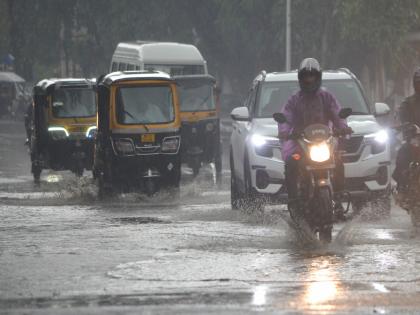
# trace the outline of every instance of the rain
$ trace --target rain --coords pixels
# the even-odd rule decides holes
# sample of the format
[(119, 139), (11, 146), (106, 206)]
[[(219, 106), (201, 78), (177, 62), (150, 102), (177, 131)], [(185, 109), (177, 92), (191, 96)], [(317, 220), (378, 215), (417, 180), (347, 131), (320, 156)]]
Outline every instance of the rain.
[(420, 0), (309, 0), (237, 0), (233, 1), (153, 0), (0, 0), (0, 237), (0, 314), (417, 314), (420, 310), (420, 179)]

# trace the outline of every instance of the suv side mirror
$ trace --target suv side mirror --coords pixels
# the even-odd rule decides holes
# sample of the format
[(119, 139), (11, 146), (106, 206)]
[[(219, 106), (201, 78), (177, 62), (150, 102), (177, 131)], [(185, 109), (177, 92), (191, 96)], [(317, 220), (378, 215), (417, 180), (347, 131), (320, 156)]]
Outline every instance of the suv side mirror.
[(238, 108), (234, 108), (231, 113), (231, 118), (236, 121), (250, 121), (250, 119), (249, 112), (247, 107), (236, 107)]
[(381, 103), (377, 102), (379, 103), (375, 103), (375, 116), (383, 116), (389, 114), (391, 110), (390, 109), (388, 105), (384, 103)]

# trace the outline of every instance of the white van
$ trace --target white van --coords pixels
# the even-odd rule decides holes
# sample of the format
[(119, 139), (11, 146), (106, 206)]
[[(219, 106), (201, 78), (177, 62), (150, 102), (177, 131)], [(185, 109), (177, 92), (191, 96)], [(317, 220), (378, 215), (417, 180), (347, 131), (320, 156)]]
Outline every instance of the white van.
[(113, 54), (110, 68), (110, 72), (120, 71), (141, 70), (154, 70), (166, 72), (172, 76), (177, 75), (187, 75), (208, 74), (206, 61), (203, 57), (198, 49), (194, 45), (171, 42), (156, 42), (137, 41), (133, 42), (123, 42), (118, 44)]

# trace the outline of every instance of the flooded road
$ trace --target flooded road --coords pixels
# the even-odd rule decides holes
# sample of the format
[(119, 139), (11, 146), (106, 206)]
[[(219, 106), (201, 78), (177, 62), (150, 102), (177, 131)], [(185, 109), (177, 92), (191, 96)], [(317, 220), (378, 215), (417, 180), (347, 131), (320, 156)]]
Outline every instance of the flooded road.
[(96, 188), (89, 174), (77, 180), (71, 173), (45, 172), (40, 187), (34, 186), (29, 171), (29, 160), (24, 143), (23, 126), (0, 121), (0, 314), (136, 314), (140, 312), (164, 314), (249, 314), (253, 313), (276, 314), (393, 314), (397, 313), (416, 314), (420, 309), (420, 237), (413, 231), (408, 215), (398, 207), (394, 207), (390, 218), (381, 220), (357, 219), (335, 226), (334, 240), (328, 247), (302, 241), (286, 222), (287, 214), (282, 207), (270, 207), (262, 214), (248, 214), (230, 209), (228, 184), (229, 172), (225, 171), (224, 183), (220, 189), (212, 184), (211, 170), (207, 167), (195, 181), (185, 169), (180, 201), (175, 203), (167, 193), (151, 198), (138, 194), (127, 194), (106, 202), (96, 200)]

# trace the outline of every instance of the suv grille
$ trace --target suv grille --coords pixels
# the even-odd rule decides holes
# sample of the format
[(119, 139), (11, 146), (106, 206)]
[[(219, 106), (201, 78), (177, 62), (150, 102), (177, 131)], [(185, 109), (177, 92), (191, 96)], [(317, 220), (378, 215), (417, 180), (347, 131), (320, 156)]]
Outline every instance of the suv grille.
[(349, 139), (340, 139), (338, 149), (345, 152), (342, 156), (342, 159), (344, 163), (351, 163), (356, 162), (360, 159), (360, 155), (361, 153), (360, 148), (363, 144), (364, 137), (362, 136), (354, 136)]
[(357, 153), (363, 141), (364, 137), (362, 136), (355, 136), (348, 139), (340, 139), (339, 142), (339, 150), (345, 151), (347, 155), (348, 154), (352, 154)]

